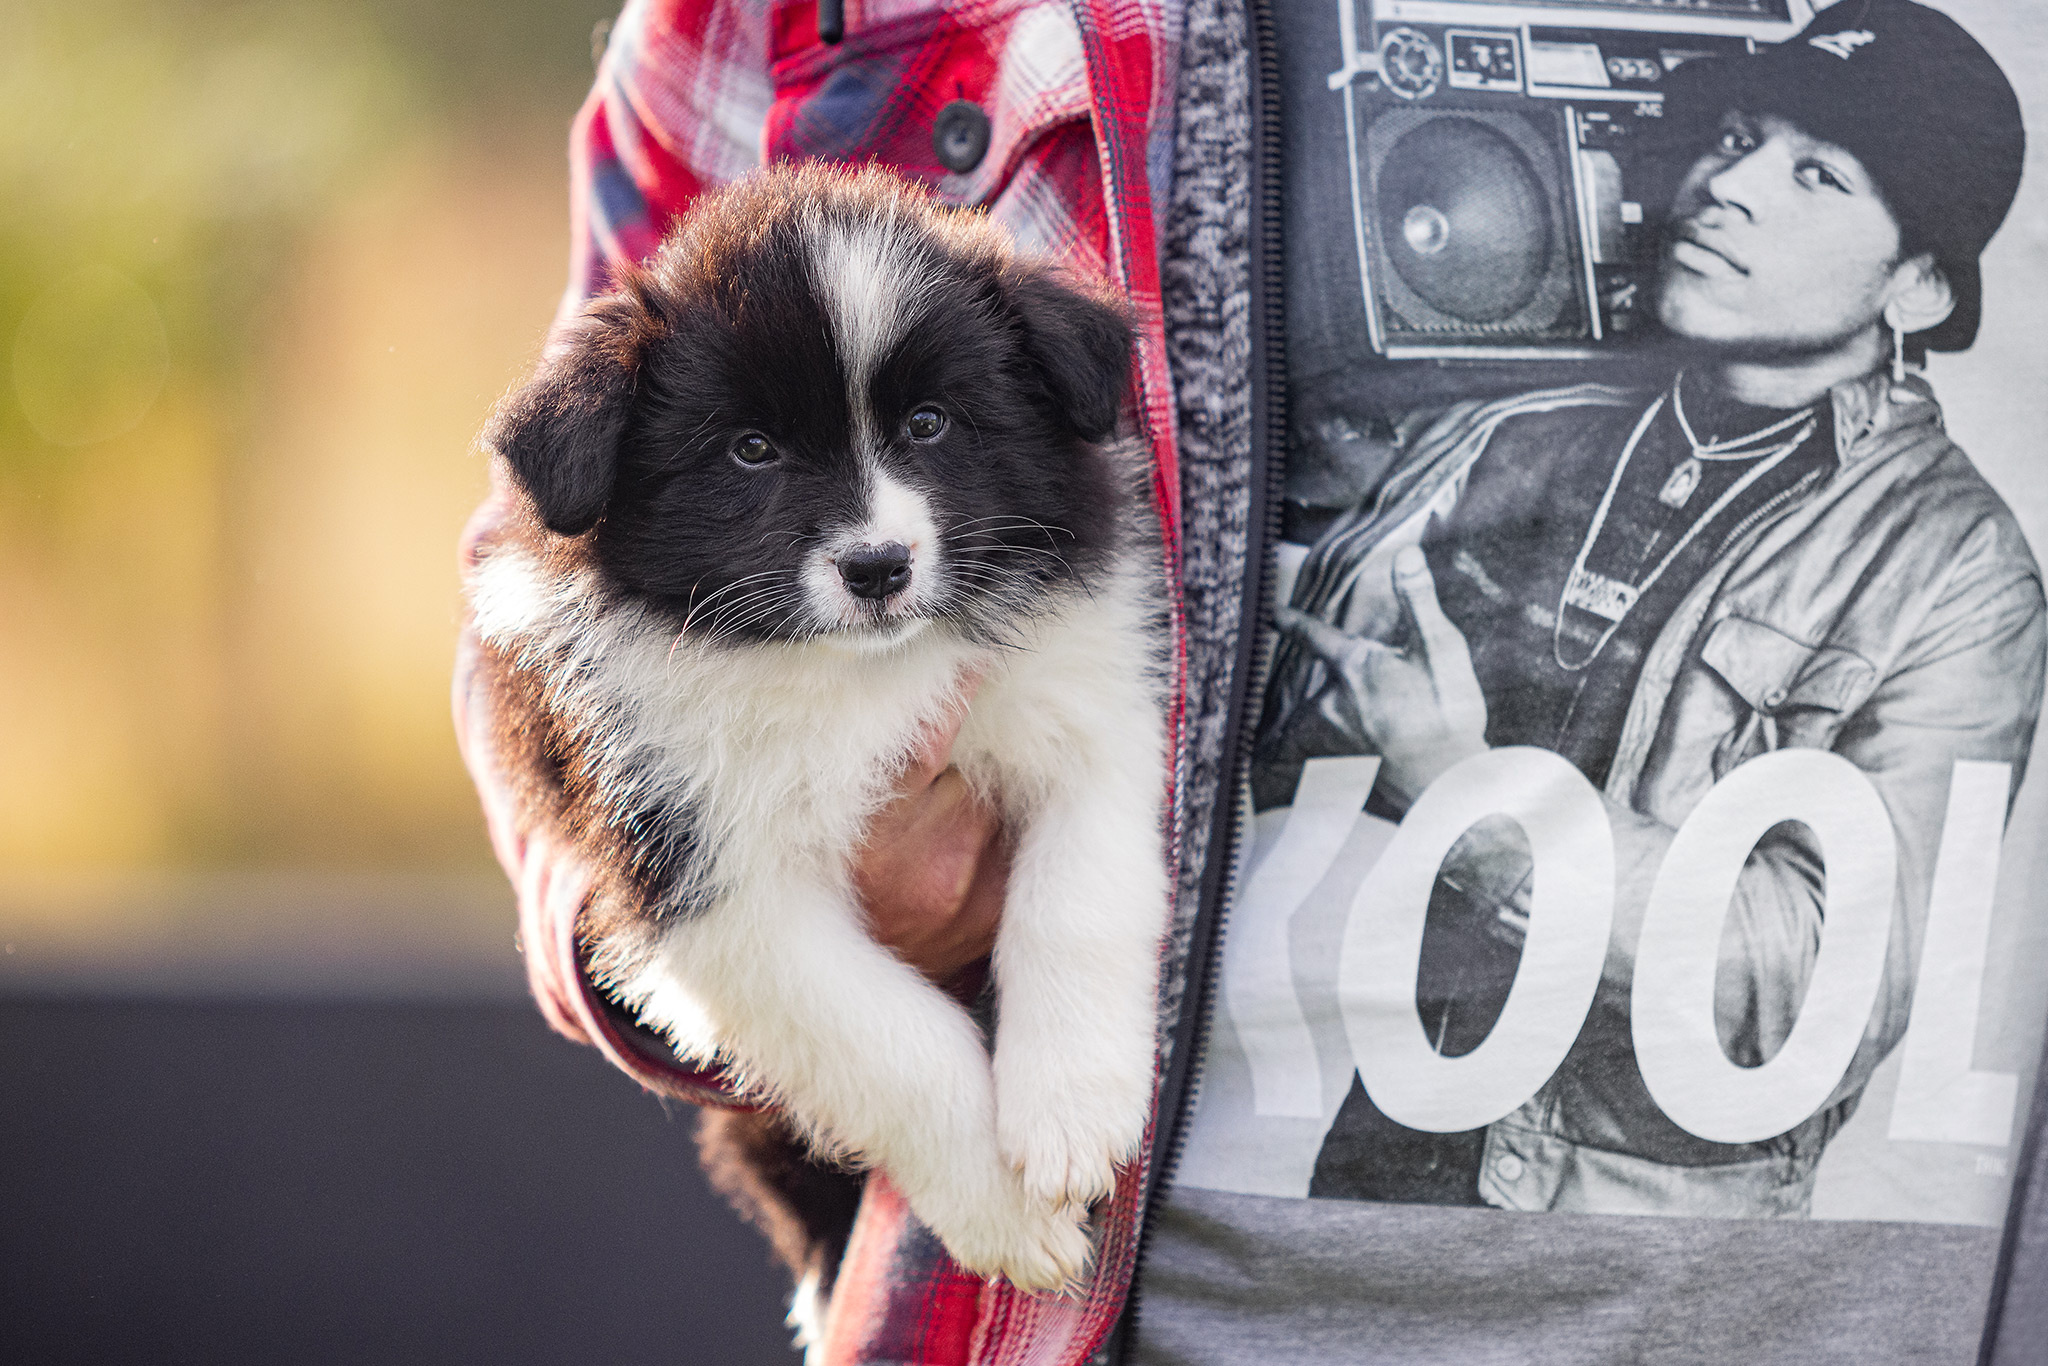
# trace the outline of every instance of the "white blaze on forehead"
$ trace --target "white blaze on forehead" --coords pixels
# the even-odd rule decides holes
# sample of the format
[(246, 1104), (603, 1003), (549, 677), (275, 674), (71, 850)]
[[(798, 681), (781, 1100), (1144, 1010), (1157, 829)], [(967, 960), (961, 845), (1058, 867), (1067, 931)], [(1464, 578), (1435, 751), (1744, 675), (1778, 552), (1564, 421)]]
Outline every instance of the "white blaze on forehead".
[(869, 385), (879, 365), (917, 319), (933, 282), (911, 246), (913, 226), (891, 206), (874, 216), (853, 222), (815, 217), (805, 226), (814, 282), (826, 310), (845, 373), (858, 444), (870, 448), (879, 436), (869, 406)]
[(929, 501), (924, 494), (900, 482), (883, 470), (875, 469), (870, 473), (871, 484), (869, 516), (866, 526), (857, 534), (861, 543), (875, 544), (900, 543), (910, 548), (914, 573), (921, 570), (924, 562), (936, 549), (936, 526)]

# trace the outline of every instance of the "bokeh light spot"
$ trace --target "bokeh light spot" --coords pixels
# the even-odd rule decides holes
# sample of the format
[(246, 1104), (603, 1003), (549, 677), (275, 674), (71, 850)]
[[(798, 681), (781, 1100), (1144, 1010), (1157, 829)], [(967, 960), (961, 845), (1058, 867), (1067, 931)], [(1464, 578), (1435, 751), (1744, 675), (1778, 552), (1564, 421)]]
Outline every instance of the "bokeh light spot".
[(169, 369), (169, 348), (161, 316), (149, 293), (129, 277), (109, 268), (93, 265), (59, 279), (38, 295), (21, 321), (14, 340), (12, 372), (15, 395), (25, 417), (46, 440), (59, 445), (80, 446), (115, 437), (137, 426), (157, 401)]

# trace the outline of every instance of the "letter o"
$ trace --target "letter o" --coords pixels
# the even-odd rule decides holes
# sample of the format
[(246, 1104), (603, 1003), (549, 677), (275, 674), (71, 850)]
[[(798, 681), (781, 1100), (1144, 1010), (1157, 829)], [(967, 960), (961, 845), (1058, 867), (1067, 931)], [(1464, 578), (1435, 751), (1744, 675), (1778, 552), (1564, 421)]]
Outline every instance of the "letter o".
[[(1611, 930), (1614, 894), (1612, 835), (1603, 801), (1579, 771), (1556, 753), (1530, 747), (1503, 747), (1472, 756), (1440, 776), (1416, 802), (1354, 899), (1340, 952), (1339, 1002), (1346, 1031), (1364, 1088), (1383, 1113), (1411, 1129), (1454, 1133), (1485, 1126), (1513, 1111), (1547, 1082), (1577, 1037), (1599, 981)], [(1445, 1057), (1432, 1047), (1417, 1009), (1415, 990), (1430, 896), (1443, 860), (1457, 840), (1478, 821), (1496, 813), (1516, 820), (1528, 841), (1534, 865), (1530, 927), (1516, 975), (1496, 1025), (1479, 1047), (1462, 1057)]]
[[(1788, 1131), (1818, 1111), (1844, 1075), (1865, 1032), (1882, 980), (1895, 896), (1896, 846), (1888, 811), (1866, 776), (1846, 759), (1825, 750), (1789, 749), (1766, 754), (1738, 767), (1707, 793), (1677, 833), (1659, 871), (1645, 914), (1631, 994), (1632, 1027), (1638, 1066), (1654, 1100), (1677, 1125), (1702, 1138), (1723, 1143), (1758, 1143)], [(1715, 989), (1721, 939), (1740, 875), (1760, 838), (1773, 827), (1788, 820), (1804, 823), (1816, 834), (1826, 863), (1826, 899), (1820, 947), (1798, 1018), (1777, 1054), (1757, 1068), (1740, 1067), (1725, 1055), (1716, 1028)]]

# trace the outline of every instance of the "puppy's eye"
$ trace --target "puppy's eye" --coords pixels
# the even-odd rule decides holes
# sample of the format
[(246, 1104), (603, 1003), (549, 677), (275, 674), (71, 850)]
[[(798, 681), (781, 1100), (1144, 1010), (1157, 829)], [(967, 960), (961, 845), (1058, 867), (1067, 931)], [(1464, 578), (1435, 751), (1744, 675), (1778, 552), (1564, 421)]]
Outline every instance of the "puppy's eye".
[(734, 459), (747, 466), (760, 466), (772, 462), (777, 456), (776, 448), (765, 436), (757, 432), (747, 432), (735, 438), (729, 450)]
[(947, 424), (946, 416), (935, 407), (925, 406), (912, 411), (906, 422), (907, 433), (914, 441), (927, 442), (935, 439), (945, 431)]

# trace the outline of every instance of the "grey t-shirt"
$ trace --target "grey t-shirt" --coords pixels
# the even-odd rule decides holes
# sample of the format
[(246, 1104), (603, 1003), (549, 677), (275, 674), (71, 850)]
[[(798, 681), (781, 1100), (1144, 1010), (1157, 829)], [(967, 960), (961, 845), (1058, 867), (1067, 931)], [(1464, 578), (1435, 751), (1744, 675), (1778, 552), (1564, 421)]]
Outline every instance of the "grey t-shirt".
[[(1662, 69), (1794, 32), (1804, 15), (1766, 0), (1713, 0), (1686, 17), (1652, 5), (1430, 5), (1278, 6), (1290, 402), (1281, 599), (1341, 630), (1415, 648), (1381, 598), (1397, 547), (1421, 544), (1448, 617), (1474, 649), (1497, 766), (1407, 804), (1386, 790), (1328, 655), (1284, 638), (1265, 700), (1218, 976), (1181, 1152), (1139, 1268), (1134, 1359), (1149, 1362), (1966, 1362), (1976, 1359), (2048, 1012), (2048, 906), (2035, 847), (2048, 815), (2048, 779), (2024, 774), (2040, 704), (2042, 608), (2026, 534), (2048, 523), (2048, 491), (2028, 471), (2029, 433), (1948, 414), (1973, 447), (1942, 505), (1989, 508), (2001, 589), (1924, 623), (2004, 680), (1965, 707), (1952, 686), (1910, 718), (1883, 687), (1936, 655), (1907, 631), (1894, 659), (1757, 609), (1832, 590), (1842, 621), (1921, 611), (1870, 586), (1786, 584), (1730, 612), (1715, 594), (1727, 575), (1762, 573), (1742, 537), (1788, 518), (1779, 562), (1842, 556), (1829, 531), (1843, 463), (1898, 455), (1849, 397), (1802, 418), (1723, 407), (1672, 379), (1679, 360), (1645, 340), (1663, 173), (1636, 151)], [(2033, 364), (1997, 347), (1995, 303), (1976, 352), (1940, 362), (1934, 383), (1981, 400)], [(1609, 918), (1651, 924), (1654, 1000), (1597, 978)], [(1944, 5), (2017, 74), (2040, 67), (1996, 5)], [(1869, 756), (1921, 743), (1920, 725), (1968, 727), (1972, 737), (1896, 784)], [(1900, 910), (1854, 915), (1855, 872), (1892, 860)], [(1845, 963), (1861, 937), (1876, 939), (1858, 992), (1815, 986), (1817, 957)], [(1897, 425), (1932, 402), (1916, 381), (1864, 385)], [(1193, 4), (1190, 60), (1220, 60), (1214, 6)], [(1841, 824), (1822, 789), (1854, 804), (1869, 787), (1889, 821)], [(1655, 872), (1716, 839), (1739, 848), (1662, 885)], [(2031, 253), (2002, 278), (2048, 303), (2048, 263)], [(1831, 1025), (1845, 1039), (1819, 1063), (1770, 1067)], [(1908, 491), (1894, 494), (1901, 537), (1923, 535)], [(2048, 104), (2048, 83), (2016, 76), (2029, 113)], [(1692, 471), (1671, 409), (1691, 402)], [(1572, 744), (1543, 738), (1559, 714), (1577, 724)], [(1779, 817), (1748, 830), (1737, 812), (1776, 805)], [(1430, 840), (1403, 818), (1429, 800)], [(1713, 935), (1684, 930), (1729, 906)], [(1588, 810), (1615, 833), (1587, 841)], [(1683, 997), (1705, 1013), (1685, 1034)]]

